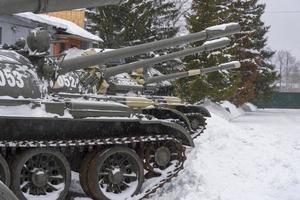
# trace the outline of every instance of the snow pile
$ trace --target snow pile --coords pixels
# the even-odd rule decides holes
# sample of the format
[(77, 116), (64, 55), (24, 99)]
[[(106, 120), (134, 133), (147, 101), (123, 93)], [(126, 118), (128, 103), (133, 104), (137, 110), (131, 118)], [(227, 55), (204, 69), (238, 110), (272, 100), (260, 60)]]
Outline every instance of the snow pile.
[(49, 25), (55, 27), (55, 28), (65, 30), (65, 32), (74, 35), (81, 37), (85, 39), (98, 42), (102, 42), (103, 40), (99, 37), (87, 31), (81, 27), (74, 23), (67, 20), (43, 14), (36, 14), (29, 12), (25, 12), (27, 13), (23, 13), (15, 14), (15, 16), (22, 18), (23, 18), (36, 22)]
[(205, 101), (201, 103), (201, 105), (208, 109), (211, 112), (223, 118), (223, 119), (230, 120), (234, 119), (245, 114), (245, 112), (251, 112), (256, 110), (254, 105), (249, 103), (248, 103), (243, 106), (239, 108), (238, 108), (233, 104), (228, 101), (224, 101), (220, 103), (216, 103), (209, 100), (205, 100)]
[(123, 73), (119, 74), (110, 78), (109, 81), (112, 82), (117, 85), (135, 86), (139, 86), (139, 85), (128, 73)]
[(185, 164), (185, 169), (173, 182), (168, 184), (156, 194), (152, 196), (152, 200), (193, 200), (197, 199), (210, 200), (300, 200), (300, 134), (300, 111), (265, 110), (247, 114), (231, 122), (229, 122), (212, 113), (212, 118), (208, 119), (208, 126), (206, 132), (195, 141), (195, 148), (191, 151)]
[(20, 105), (18, 106), (0, 106), (0, 114), (1, 116), (14, 117), (27, 117), (46, 118), (54, 118), (52, 117), (61, 118), (73, 118), (71, 114), (66, 110), (64, 114), (64, 116), (58, 116), (60, 115), (50, 113), (46, 111), (45, 106), (46, 105), (41, 105), (41, 107), (33, 107), (30, 105)]
[(232, 118), (236, 118), (240, 116), (245, 114), (242, 108), (238, 108), (233, 104), (228, 101), (223, 101), (221, 104), (221, 106), (227, 110), (231, 114)]
[(253, 104), (251, 103), (246, 103), (240, 107), (246, 112), (252, 112), (257, 111), (258, 108)]
[[(152, 67), (148, 67), (150, 68), (147, 68), (146, 76), (148, 77), (161, 76), (165, 74), (163, 74), (156, 69)], [(154, 85), (154, 86), (156, 85), (160, 87), (169, 86), (170, 86), (173, 84), (169, 81), (160, 81), (159, 83), (155, 83), (149, 84), (147, 85)]]
[(209, 100), (205, 100), (202, 104), (201, 102), (201, 106), (204, 106), (207, 110), (208, 108), (209, 112), (213, 113), (224, 119), (228, 120), (228, 121), (232, 119), (233, 118), (229, 111), (227, 110), (219, 104), (216, 103)]
[[(198, 199), (209, 200), (300, 200), (300, 128), (300, 110), (270, 110), (266, 109), (248, 113), (232, 121), (228, 121), (212, 112), (212, 117), (208, 119), (208, 124), (207, 129), (203, 135), (195, 140), (195, 148), (189, 150), (188, 157), (185, 163), (185, 169), (171, 183), (167, 183), (164, 187), (151, 196), (150, 200), (194, 200)], [(75, 200), (87, 200), (90, 198), (81, 198), (79, 197)], [(78, 188), (75, 190), (79, 191), (82, 189)]]

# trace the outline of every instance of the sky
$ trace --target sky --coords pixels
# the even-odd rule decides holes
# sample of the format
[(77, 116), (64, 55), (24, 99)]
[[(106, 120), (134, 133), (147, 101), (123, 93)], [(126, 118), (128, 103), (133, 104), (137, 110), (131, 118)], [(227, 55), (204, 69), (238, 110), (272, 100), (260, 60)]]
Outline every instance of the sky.
[(287, 50), (291, 51), (294, 56), (300, 61), (300, 0), (261, 0), (262, 3), (266, 3), (266, 11), (263, 18), (266, 24), (271, 26), (270, 32), (268, 34), (268, 39), (269, 37), (268, 43), (269, 47), (275, 50)]

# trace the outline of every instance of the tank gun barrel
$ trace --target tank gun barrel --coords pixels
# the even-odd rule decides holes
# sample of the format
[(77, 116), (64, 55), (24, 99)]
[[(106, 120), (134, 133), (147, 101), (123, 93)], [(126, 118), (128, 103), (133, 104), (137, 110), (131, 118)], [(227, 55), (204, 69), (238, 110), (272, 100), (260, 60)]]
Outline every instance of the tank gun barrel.
[(206, 42), (203, 45), (199, 47), (187, 49), (180, 51), (172, 53), (158, 57), (148, 59), (135, 62), (114, 67), (107, 68), (105, 73), (105, 77), (108, 78), (115, 75), (125, 72), (130, 72), (134, 70), (142, 67), (143, 68), (151, 67), (152, 66), (169, 60), (186, 56), (198, 53), (201, 53), (211, 51), (228, 46), (230, 43), (230, 39), (226, 38), (221, 38), (219, 39), (218, 39)]
[(104, 64), (113, 60), (116, 58), (126, 58), (132, 56), (138, 55), (161, 49), (193, 42), (200, 41), (211, 40), (232, 35), (239, 32), (241, 28), (238, 23), (231, 23), (210, 27), (200, 32), (178, 37), (167, 39), (149, 43), (118, 49), (112, 51), (100, 53), (95, 55), (85, 56), (80, 57), (67, 60), (63, 61), (61, 65), (62, 70), (60, 72), (61, 74), (80, 69), (86, 68), (91, 66), (100, 65)]
[(9, 15), (17, 13), (26, 12), (30, 12), (41, 13), (59, 11), (75, 9), (83, 8), (94, 7), (109, 5), (114, 5), (119, 4), (124, 0), (0, 0), (0, 15)]
[(240, 68), (241, 64), (237, 61), (234, 61), (232, 62), (221, 64), (218, 66), (208, 68), (192, 70), (183, 72), (175, 73), (164, 75), (151, 77), (145, 80), (145, 85), (162, 81), (171, 80), (182, 78), (195, 76), (208, 73), (217, 71), (222, 70), (228, 70), (233, 69)]

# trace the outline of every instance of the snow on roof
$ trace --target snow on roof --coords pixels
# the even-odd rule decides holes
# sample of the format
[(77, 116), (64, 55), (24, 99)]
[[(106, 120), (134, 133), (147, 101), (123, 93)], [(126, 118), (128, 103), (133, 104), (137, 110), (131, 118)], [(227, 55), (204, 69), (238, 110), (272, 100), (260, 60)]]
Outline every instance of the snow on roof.
[(23, 13), (15, 14), (15, 16), (27, 19), (32, 21), (41, 23), (49, 25), (57, 28), (62, 29), (67, 33), (78, 36), (85, 39), (93, 41), (102, 42), (104, 41), (99, 37), (87, 31), (74, 23), (67, 20), (61, 19), (56, 17), (50, 16), (43, 14), (36, 14), (29, 12), (25, 12), (27, 13)]

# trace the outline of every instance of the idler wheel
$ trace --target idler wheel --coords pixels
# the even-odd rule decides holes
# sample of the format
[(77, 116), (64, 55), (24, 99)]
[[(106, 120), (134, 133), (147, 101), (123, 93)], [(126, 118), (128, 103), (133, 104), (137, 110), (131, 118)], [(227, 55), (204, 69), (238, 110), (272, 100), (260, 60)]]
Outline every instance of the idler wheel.
[(127, 199), (131, 197), (139, 192), (143, 183), (144, 177), (144, 171), (143, 164), (141, 160), (137, 154), (132, 150), (128, 148), (122, 147), (113, 147), (97, 154), (91, 162), (88, 171), (88, 186), (89, 190), (94, 198), (100, 200), (120, 200)]
[(196, 130), (206, 125), (205, 121), (206, 119), (200, 114), (193, 113), (195, 114), (190, 113), (192, 114), (187, 114), (187, 116), (190, 122), (192, 130)]
[(144, 161), (145, 167), (146, 168), (148, 172), (145, 176), (147, 179), (159, 176), (161, 174), (162, 170), (164, 170), (173, 165), (174, 166), (176, 167), (180, 165), (186, 159), (185, 155), (185, 151), (184, 147), (180, 144), (176, 142), (170, 141), (164, 141), (166, 142), (148, 144), (145, 148), (145, 152), (144, 153), (145, 157)]
[(197, 130), (198, 129), (200, 125), (200, 121), (196, 118), (195, 118), (193, 119), (192, 119), (190, 123), (191, 123), (191, 126), (193, 130)]
[(36, 198), (42, 199), (61, 200), (65, 199), (69, 189), (71, 178), (71, 173), (69, 164), (66, 159), (60, 152), (48, 149), (31, 149), (17, 155), (11, 166), (12, 176), (11, 187), (17, 197), (21, 200), (38, 199)]
[(5, 185), (9, 186), (10, 184), (10, 172), (9, 167), (6, 161), (2, 156), (1, 154), (0, 156), (0, 179)]
[(157, 149), (155, 153), (155, 161), (158, 165), (159, 166), (164, 168), (168, 165), (171, 160), (171, 154), (170, 150), (166, 147), (161, 147)]

